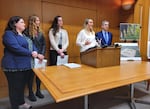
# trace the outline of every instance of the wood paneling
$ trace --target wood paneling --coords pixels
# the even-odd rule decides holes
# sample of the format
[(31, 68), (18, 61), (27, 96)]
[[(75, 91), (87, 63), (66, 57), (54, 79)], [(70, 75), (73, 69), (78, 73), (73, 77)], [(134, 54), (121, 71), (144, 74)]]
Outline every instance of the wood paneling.
[(8, 20), (10, 17), (11, 16), (18, 15), (24, 17), (26, 19), (28, 19), (28, 16), (31, 15), (35, 14), (39, 16), (40, 18), (41, 16), (41, 0), (0, 0), (0, 12), (1, 14), (0, 19)]
[[(109, 21), (110, 21), (110, 30), (113, 34), (113, 42), (115, 42), (119, 40), (119, 28), (118, 28), (120, 16), (119, 13), (120, 5), (120, 1), (118, 0), (0, 0), (0, 14), (1, 12), (0, 19), (0, 36), (2, 36), (5, 27), (8, 20), (10, 16), (18, 15), (24, 17), (26, 23), (28, 18), (31, 15), (35, 14), (39, 16), (41, 20), (42, 26), (43, 31), (46, 39), (47, 46), (46, 51), (46, 58), (50, 57), (49, 56), (49, 41), (48, 34), (49, 28), (53, 19), (56, 15), (60, 15), (63, 17), (64, 23), (64, 28), (68, 31), (69, 37), (69, 43), (68, 52), (70, 59), (69, 57), (69, 62), (75, 62), (80, 63), (80, 56), (79, 49), (76, 45), (76, 38), (78, 33), (83, 27), (83, 23), (85, 18), (92, 18), (94, 21), (94, 28), (95, 32), (100, 31), (100, 29), (101, 21), (105, 19)], [(7, 84), (6, 79), (2, 71), (0, 71), (0, 87), (3, 87), (2, 91), (6, 92)], [(3, 55), (3, 46), (0, 42), (0, 46), (2, 49), (0, 49), (1, 54), (0, 55), (0, 61)], [(0, 91), (0, 97), (2, 97), (1, 94), (2, 94)], [(4, 96), (8, 95), (6, 94), (8, 93), (4, 93), (7, 95), (2, 95)]]
[(142, 26), (141, 30), (142, 29), (141, 31), (140, 48), (141, 55), (143, 60), (147, 60), (147, 49), (148, 35), (148, 31), (149, 27), (148, 29), (149, 25), (148, 26), (149, 22), (148, 24), (149, 20), (149, 13), (150, 1), (148, 0), (144, 0), (142, 15), (142, 23), (141, 28)]
[[(80, 25), (80, 27), (83, 23), (85, 18), (92, 18), (95, 22), (96, 20), (96, 10), (92, 10), (83, 8), (75, 7), (71, 7), (68, 5), (54, 4), (47, 2), (42, 2), (42, 6), (43, 10), (42, 15), (44, 24), (46, 22), (52, 22), (53, 18), (58, 15), (61, 15), (63, 18), (64, 24), (69, 25)], [(49, 10), (53, 10), (55, 11), (50, 11), (48, 15), (47, 13)]]
[[(130, 10), (126, 11), (121, 9), (121, 1), (119, 0), (0, 0), (0, 35), (1, 37), (2, 35), (7, 22), (10, 16), (18, 15), (23, 17), (27, 23), (28, 16), (35, 14), (37, 15), (41, 18), (42, 28), (45, 35), (47, 46), (46, 58), (50, 57), (49, 56), (49, 46), (48, 31), (54, 16), (59, 15), (63, 16), (64, 24), (64, 28), (67, 29), (69, 36), (69, 42), (68, 53), (70, 57), (69, 60), (71, 62), (76, 62), (80, 63), (80, 56), (79, 49), (76, 45), (75, 43), (77, 34), (83, 27), (83, 23), (84, 19), (88, 17), (93, 19), (95, 24), (94, 28), (95, 32), (100, 31), (100, 29), (101, 21), (105, 19), (109, 21), (110, 23), (110, 30), (113, 34), (113, 42), (118, 42), (119, 40), (119, 23), (122, 22), (140, 23), (142, 27), (141, 35), (141, 39), (139, 40), (140, 50), (142, 57), (143, 60), (147, 60), (147, 49), (148, 31), (149, 13), (150, 1), (148, 0), (135, 0), (137, 1), (133, 8)], [(0, 91), (0, 98), (2, 95), (4, 96), (8, 95), (5, 89), (7, 89), (7, 84), (6, 79), (1, 69), (0, 70), (0, 87), (1, 91), (2, 91), (6, 92), (4, 95)], [(0, 44), (0, 61), (3, 55), (3, 46), (1, 42)], [(2, 36), (0, 40), (1, 41), (2, 41)]]
[[(69, 43), (68, 52), (70, 59), (69, 59), (72, 63), (73, 61), (72, 59), (75, 57), (79, 57), (79, 51), (77, 46), (76, 45), (76, 37), (78, 33), (83, 27), (83, 23), (85, 18), (92, 18), (95, 22), (96, 20), (96, 10), (88, 9), (79, 7), (71, 6), (70, 5), (72, 4), (64, 5), (59, 3), (59, 4), (52, 3), (50, 2), (44, 2), (46, 1), (42, 2), (42, 6), (43, 10), (42, 14), (44, 26), (43, 24), (43, 31), (44, 29), (45, 33), (48, 33), (49, 29), (50, 25), (51, 27), (51, 22), (52, 22), (54, 17), (58, 15), (61, 15), (63, 18), (64, 24), (64, 28), (68, 31), (69, 39)], [(48, 34), (46, 35), (47, 43), (49, 43), (49, 41)], [(48, 9), (49, 10), (54, 10), (56, 11), (51, 11), (50, 14), (47, 14)], [(49, 53), (49, 48), (48, 46), (47, 53), (47, 57)], [(49, 25), (46, 24), (49, 23)]]
[[(97, 2), (98, 0), (42, 0), (42, 2), (49, 2), (51, 4), (55, 4), (64, 6), (77, 7), (75, 8), (79, 7), (77, 8), (83, 8), (91, 10), (96, 10), (97, 9), (96, 5), (98, 5)], [(99, 1), (103, 1), (104, 0), (99, 0)], [(109, 1), (111, 0), (107, 0), (105, 1)]]
[(140, 51), (142, 58), (142, 60), (147, 60), (147, 47), (148, 35), (148, 31), (149, 27), (148, 29), (149, 25), (148, 27), (149, 21), (149, 13), (150, 1), (148, 0), (138, 0), (135, 6), (135, 10), (133, 16), (134, 14), (134, 20), (133, 22), (141, 24), (141, 36), (139, 42), (140, 47)]
[(133, 8), (132, 6), (132, 9), (125, 11), (127, 10), (122, 10), (121, 8), (120, 13), (120, 21), (123, 22), (132, 23), (136, 23), (141, 24), (141, 35), (138, 43), (139, 43), (140, 52), (141, 54), (142, 60), (147, 60), (147, 49), (148, 33), (148, 27), (149, 17), (149, 13), (150, 1), (148, 0), (136, 0), (136, 2), (134, 6)]
[[(0, 48), (0, 61), (1, 61), (3, 54), (3, 53), (2, 36), (4, 32), (4, 30), (8, 21), (8, 19), (12, 16), (22, 16), (25, 20), (27, 22), (28, 17), (33, 14), (35, 14), (39, 16), (41, 19), (41, 0), (0, 0), (0, 14), (1, 12), (0, 19), (0, 42), (1, 40), (0, 46), (1, 50)], [(3, 72), (2, 71), (1, 67), (0, 70), (0, 97), (3, 97), (8, 96), (7, 83), (6, 78)], [(0, 64), (1, 66), (1, 62)]]

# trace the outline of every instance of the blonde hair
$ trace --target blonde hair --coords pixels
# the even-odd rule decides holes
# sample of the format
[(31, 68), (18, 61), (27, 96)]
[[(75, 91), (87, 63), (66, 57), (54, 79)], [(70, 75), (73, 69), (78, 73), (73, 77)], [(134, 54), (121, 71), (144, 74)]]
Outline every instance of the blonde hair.
[(35, 23), (37, 18), (40, 18), (38, 16), (34, 15), (33, 15), (29, 17), (28, 24), (29, 34), (31, 38), (33, 38), (38, 34), (36, 33), (41, 32), (41, 28), (40, 27), (35, 24), (37, 23)]
[[(86, 18), (84, 22), (84, 27), (87, 31), (87, 26), (89, 22), (89, 20), (90, 20), (94, 21), (90, 18)], [(93, 34), (95, 34), (95, 33), (93, 29), (93, 28), (89, 31)]]

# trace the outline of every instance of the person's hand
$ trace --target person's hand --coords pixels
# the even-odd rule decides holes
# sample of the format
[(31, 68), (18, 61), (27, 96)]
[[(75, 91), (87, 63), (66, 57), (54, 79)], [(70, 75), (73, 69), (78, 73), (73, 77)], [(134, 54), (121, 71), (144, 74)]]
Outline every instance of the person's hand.
[(63, 53), (65, 51), (62, 49), (60, 49), (60, 52)]
[(61, 52), (60, 48), (57, 52), (59, 55)]
[(41, 60), (45, 59), (43, 58), (45, 57), (41, 54), (37, 54), (39, 55), (37, 57)]
[(63, 52), (60, 54), (61, 58), (64, 58), (65, 54)]
[(32, 57), (36, 58), (38, 55), (39, 54), (35, 51), (32, 51)]
[(43, 60), (40, 60), (40, 58), (38, 63), (41, 64)]
[(64, 50), (62, 49), (60, 49), (56, 52), (59, 54), (63, 53)]
[(85, 45), (89, 45), (91, 42), (88, 40), (86, 40)]

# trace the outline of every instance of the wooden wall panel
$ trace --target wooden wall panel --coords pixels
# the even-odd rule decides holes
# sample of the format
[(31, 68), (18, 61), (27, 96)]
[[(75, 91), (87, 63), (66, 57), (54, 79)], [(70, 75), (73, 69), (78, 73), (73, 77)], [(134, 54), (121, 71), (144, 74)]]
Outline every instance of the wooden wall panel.
[[(49, 44), (48, 31), (50, 26), (53, 19), (56, 15), (60, 15), (63, 16), (64, 24), (64, 28), (68, 31), (69, 37), (69, 42), (68, 53), (70, 57), (68, 62), (75, 62), (80, 63), (80, 56), (79, 49), (76, 45), (76, 38), (78, 33), (83, 27), (83, 23), (85, 18), (92, 18), (94, 21), (94, 28), (95, 32), (100, 31), (100, 29), (101, 21), (105, 19), (110, 21), (110, 30), (113, 34), (114, 35), (113, 42), (114, 42), (118, 41), (119, 37), (119, 27), (118, 29), (119, 21), (119, 16), (120, 1), (118, 0), (0, 0), (0, 14), (1, 12), (0, 21), (0, 36), (2, 36), (5, 26), (10, 16), (17, 15), (21, 16), (25, 19), (26, 23), (29, 16), (34, 14), (38, 15), (41, 19), (42, 27), (46, 40), (47, 46), (46, 50), (47, 50), (46, 54), (46, 58), (50, 57), (49, 56)], [(0, 69), (0, 90), (0, 97), (9, 95), (7, 93), (7, 84), (6, 79), (2, 71)], [(3, 49), (0, 49), (0, 60), (3, 55)], [(0, 47), (3, 48), (2, 42), (1, 44), (0, 42)], [(0, 40), (1, 42), (1, 37)]]
[[(79, 51), (77, 46), (76, 45), (76, 37), (78, 33), (83, 27), (83, 23), (86, 17), (87, 18), (92, 18), (95, 22), (96, 20), (96, 12), (97, 11), (88, 9), (76, 7), (71, 7), (67, 5), (56, 4), (48, 2), (42, 2), (43, 13), (42, 14), (44, 24), (47, 24), (47, 22), (51, 22), (49, 23), (51, 24), (43, 26), (43, 31), (44, 29), (45, 33), (48, 33), (50, 27), (54, 17), (58, 15), (61, 15), (63, 18), (64, 24), (64, 28), (68, 31), (69, 39), (69, 43), (68, 52), (71, 63), (73, 61), (72, 58), (75, 57), (79, 57)], [(48, 34), (46, 36), (47, 43), (49, 43), (49, 41)], [(51, 11), (50, 14), (47, 14), (48, 10), (54, 10), (56, 11)], [(47, 55), (48, 57), (49, 52), (49, 48), (48, 46)]]
[[(96, 12), (95, 10), (83, 9), (85, 8), (71, 7), (66, 5), (56, 4), (51, 3), (47, 2), (42, 2), (43, 14), (42, 12), (43, 21), (44, 23), (51, 22), (56, 15), (61, 15), (63, 18), (64, 24), (67, 25), (80, 25), (80, 27), (83, 23), (85, 18), (92, 18), (95, 22), (96, 20)], [(54, 11), (49, 11), (51, 10), (52, 10)], [(48, 13), (49, 12), (49, 15)]]
[[(7, 22), (4, 20), (0, 20), (0, 37), (1, 35), (0, 40), (1, 44), (0, 42), (0, 49), (1, 47), (0, 52), (0, 61), (1, 61), (3, 54), (3, 47), (4, 49), (2, 42), (2, 36), (4, 32), (4, 27), (6, 26)], [(1, 67), (0, 68), (0, 87), (4, 87), (7, 86), (6, 78), (5, 77), (3, 72), (2, 71)], [(0, 67), (1, 65), (1, 64), (0, 62)]]
[[(121, 0), (0, 0), (0, 36), (2, 36), (5, 27), (8, 20), (10, 16), (17, 15), (22, 16), (25, 20), (27, 23), (28, 16), (35, 14), (39, 16), (41, 18), (42, 28), (45, 35), (47, 46), (47, 51), (46, 56), (48, 59), (49, 55), (49, 46), (48, 31), (54, 16), (59, 15), (63, 16), (64, 22), (64, 28), (67, 29), (69, 35), (69, 39), (70, 45), (69, 43), (68, 53), (70, 56), (69, 61), (72, 62), (80, 62), (79, 52), (79, 48), (76, 46), (75, 42), (77, 34), (83, 27), (83, 23), (84, 19), (88, 17), (94, 19), (94, 24), (95, 24), (94, 28), (95, 32), (100, 31), (100, 29), (101, 21), (105, 19), (109, 21), (110, 23), (110, 30), (113, 34), (113, 42), (118, 42), (119, 40), (119, 23), (122, 22), (129, 22), (140, 23), (142, 26), (141, 38), (139, 43), (140, 45), (140, 51), (142, 55), (142, 59), (145, 60), (147, 59), (147, 48), (148, 28), (148, 24), (150, 1), (148, 0), (136, 0), (135, 8), (130, 9), (132, 10), (126, 11), (121, 9)], [(9, 95), (7, 93), (7, 84), (6, 79), (1, 69), (0, 70), (0, 97)], [(1, 42), (0, 45), (0, 61), (3, 55), (3, 46)], [(2, 37), (0, 37), (0, 41), (2, 41)]]
[(133, 8), (127, 11), (126, 10), (122, 10), (121, 8), (120, 13), (120, 22), (135, 23), (141, 24), (141, 36), (138, 42), (139, 43), (140, 53), (143, 61), (144, 59), (146, 62), (147, 58), (147, 49), (148, 33), (148, 27), (149, 17), (149, 13), (150, 1), (148, 0), (136, 0), (136, 2)]
[(120, 22), (123, 23), (133, 23), (134, 21), (134, 7), (130, 8), (132, 9), (126, 10), (125, 10), (121, 8), (120, 11)]
[(97, 4), (97, 22), (96, 26), (97, 26), (96, 32), (100, 31), (101, 29), (101, 22), (104, 20), (108, 20), (110, 24), (110, 26), (109, 24), (110, 28), (109, 31), (112, 32), (113, 36), (113, 38), (112, 42), (115, 43), (113, 42), (118, 42), (119, 40), (119, 31), (120, 15), (119, 16), (120, 9), (121, 1), (117, 0), (109, 1), (111, 0), (99, 0)]
[[(28, 17), (33, 14), (35, 14), (39, 16), (41, 19), (41, 0), (0, 0), (0, 14), (1, 12), (0, 19), (0, 42), (1, 40), (0, 46), (1, 50), (0, 48), (0, 61), (1, 61), (3, 54), (3, 53), (2, 36), (4, 32), (4, 30), (8, 21), (8, 19), (12, 16), (22, 16), (25, 20), (27, 22)], [(7, 83), (6, 78), (3, 72), (2, 71), (1, 67), (0, 70), (0, 97), (3, 97), (8, 96)], [(1, 62), (0, 64), (1, 66)]]
[[(113, 42), (114, 42), (118, 41), (119, 37), (119, 31), (118, 33), (119, 26), (118, 28), (119, 23), (119, 19), (118, 15), (119, 11), (118, 10), (119, 6), (117, 5), (120, 3), (112, 1), (110, 3), (110, 0), (106, 0), (106, 2), (103, 1), (102, 3), (99, 1), (98, 5), (97, 2), (91, 4), (91, 1), (88, 1), (88, 5), (84, 0), (79, 2), (76, 0), (73, 2), (65, 0), (62, 1), (64, 2), (60, 2), (59, 0), (56, 1), (52, 0), (43, 0), (42, 5), (43, 14), (42, 12), (43, 21), (44, 25), (47, 25), (47, 26), (43, 26), (43, 31), (44, 29), (45, 33), (48, 33), (49, 26), (47, 24), (47, 22), (51, 24), (52, 20), (53, 20), (54, 16), (59, 15), (63, 16), (64, 23), (64, 27), (68, 30), (69, 35), (69, 39), (71, 43), (69, 45), (68, 52), (70, 56), (70, 61), (72, 61), (73, 57), (79, 57), (79, 51), (77, 51), (78, 49), (75, 44), (77, 33), (82, 29), (84, 20), (86, 18), (91, 18), (94, 20), (95, 28), (94, 27), (95, 31), (96, 32), (101, 30), (99, 28), (101, 24), (101, 21), (105, 19), (109, 21), (110, 21), (110, 30), (114, 35)], [(54, 11), (50, 11), (50, 14), (47, 14), (48, 10), (56, 10)], [(93, 4), (96, 7), (94, 8), (93, 9)], [(74, 51), (76, 51), (75, 53), (71, 53)], [(49, 40), (47, 35), (47, 40)], [(47, 51), (48, 55), (49, 50), (47, 50), (48, 52)], [(88, 6), (88, 10), (87, 8)], [(114, 16), (115, 15), (117, 16)], [(69, 28), (66, 28), (67, 27)]]
[[(52, 4), (56, 4), (65, 6), (76, 7), (88, 9), (92, 10), (96, 10), (97, 9), (96, 4), (97, 6), (97, 1), (104, 1), (102, 0), (42, 0), (42, 2), (48, 2)], [(109, 1), (111, 0), (106, 0)]]
[(0, 0), (0, 12), (1, 14), (0, 19), (9, 20), (7, 19), (11, 17), (10, 16), (18, 15), (24, 17), (24, 19), (28, 19), (28, 16), (35, 14), (39, 16), (40, 18), (41, 16), (41, 0)]
[(141, 21), (141, 28), (142, 26), (141, 31), (141, 36), (139, 44), (140, 42), (140, 51), (142, 58), (142, 60), (147, 60), (147, 46), (148, 38), (149, 24), (149, 18), (150, 14), (149, 16), (150, 11), (149, 13), (150, 9), (149, 11), (150, 7), (150, 1), (148, 0), (143, 0), (143, 5), (142, 3), (143, 7), (142, 11), (141, 16), (142, 14)]

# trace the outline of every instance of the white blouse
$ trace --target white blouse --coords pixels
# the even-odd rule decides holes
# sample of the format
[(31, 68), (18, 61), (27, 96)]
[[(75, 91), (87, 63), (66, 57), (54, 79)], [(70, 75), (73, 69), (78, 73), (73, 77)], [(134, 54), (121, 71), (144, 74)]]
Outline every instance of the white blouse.
[[(83, 52), (89, 49), (90, 48), (97, 46), (98, 46), (98, 42), (97, 44), (95, 37), (95, 32), (89, 32), (84, 29), (82, 29), (77, 36), (76, 44), (79, 46), (80, 46), (80, 52)], [(87, 40), (92, 43), (89, 43), (91, 44), (85, 45), (85, 43)]]
[(54, 50), (58, 51), (59, 50), (58, 46), (60, 42), (60, 38), (62, 41), (62, 50), (63, 48), (65, 52), (69, 44), (68, 34), (66, 30), (64, 29), (60, 29), (59, 32), (56, 33), (56, 36), (54, 36), (52, 30), (54, 29), (50, 29), (49, 34), (50, 46), (50, 50)]

